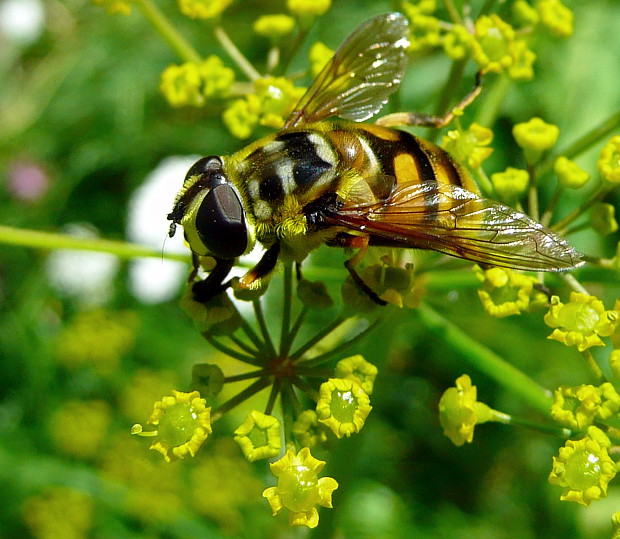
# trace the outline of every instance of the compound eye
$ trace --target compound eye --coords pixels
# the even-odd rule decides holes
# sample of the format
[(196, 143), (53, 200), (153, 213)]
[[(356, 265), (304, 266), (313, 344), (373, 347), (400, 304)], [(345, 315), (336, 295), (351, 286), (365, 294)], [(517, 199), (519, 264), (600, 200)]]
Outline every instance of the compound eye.
[(241, 199), (232, 185), (225, 183), (214, 186), (204, 198), (196, 212), (195, 224), (198, 236), (210, 253), (219, 258), (229, 259), (238, 257), (244, 253), (248, 246), (248, 231)]
[(195, 162), (186, 174), (186, 180), (194, 176), (206, 176), (215, 180), (216, 180), (214, 183), (220, 183), (217, 180), (222, 174), (223, 168), (223, 164), (220, 158), (216, 156), (207, 156), (209, 157), (204, 157)]

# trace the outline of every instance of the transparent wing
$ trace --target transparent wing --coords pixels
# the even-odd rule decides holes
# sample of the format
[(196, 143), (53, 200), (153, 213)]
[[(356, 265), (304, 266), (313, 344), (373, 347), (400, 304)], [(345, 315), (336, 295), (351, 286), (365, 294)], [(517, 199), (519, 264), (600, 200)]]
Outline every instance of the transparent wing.
[(558, 271), (567, 270), (583, 264), (580, 254), (561, 237), (529, 217), (511, 208), (489, 199), (482, 198), (458, 186), (429, 182), (399, 185), (387, 201), (342, 209), (327, 219), (328, 224), (362, 231), (370, 237), (371, 244), (430, 249), (478, 263), (532, 271)]
[(388, 13), (369, 19), (352, 32), (340, 47), (306, 92), (285, 124), (285, 128), (318, 121), (333, 116), (355, 121), (364, 121), (376, 114), (400, 84), (407, 62), (406, 50), (409, 45), (409, 29), (407, 20), (401, 13)]

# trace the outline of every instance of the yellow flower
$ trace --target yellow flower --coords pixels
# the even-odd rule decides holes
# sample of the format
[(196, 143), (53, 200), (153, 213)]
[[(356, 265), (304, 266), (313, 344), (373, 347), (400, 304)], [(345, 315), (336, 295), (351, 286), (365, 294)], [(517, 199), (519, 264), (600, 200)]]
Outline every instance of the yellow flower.
[(333, 57), (334, 51), (321, 42), (315, 42), (310, 48), (308, 54), (308, 59), (310, 63), (312, 76), (316, 77), (330, 60)]
[(280, 423), (276, 417), (253, 410), (248, 415), (246, 419), (234, 432), (234, 440), (241, 448), (244, 455), (248, 461), (253, 462), (260, 459), (270, 459), (279, 455), (281, 446)]
[(472, 43), (474, 38), (463, 25), (455, 24), (444, 36), (442, 44), (447, 55), (454, 60), (460, 60), (466, 57), (470, 53)]
[(22, 507), (23, 519), (32, 536), (38, 539), (78, 539), (90, 536), (90, 531), (93, 524), (93, 501), (89, 496), (81, 492), (65, 487), (53, 487), (46, 489), (43, 493), (27, 498)]
[(192, 368), (192, 376), (191, 389), (198, 391), (207, 398), (212, 398), (218, 395), (223, 388), (225, 376), (220, 367), (215, 364), (201, 363), (199, 364), (194, 364)]
[(160, 90), (172, 107), (193, 106), (202, 106), (205, 101), (201, 91), (202, 82), (199, 68), (197, 64), (192, 62), (188, 62), (180, 65), (169, 65), (163, 72), (161, 76)]
[(620, 409), (620, 396), (613, 385), (607, 381), (599, 387), (601, 394), (602, 403), (597, 412), (598, 417), (602, 420), (606, 420), (617, 414)]
[(234, 136), (240, 139), (245, 139), (250, 136), (258, 124), (261, 105), (261, 101), (259, 97), (253, 94), (249, 94), (245, 98), (234, 100), (223, 113), (222, 118), (223, 122), (232, 134)]
[(81, 459), (92, 457), (97, 454), (107, 435), (111, 419), (110, 406), (104, 401), (99, 400), (87, 401), (71, 400), (65, 402), (60, 408), (55, 411), (50, 420), (49, 424), (52, 440), (59, 451), (66, 455)]
[(580, 352), (594, 346), (605, 346), (600, 337), (608, 337), (613, 333), (618, 322), (618, 314), (616, 310), (606, 311), (602, 302), (597, 297), (575, 292), (571, 292), (569, 304), (564, 305), (556, 295), (551, 298), (551, 306), (544, 319), (546, 324), (555, 330), (548, 338), (559, 341), (569, 346), (576, 346)]
[(92, 0), (94, 4), (104, 7), (108, 13), (113, 15), (118, 14), (126, 16), (130, 15), (132, 11), (131, 2), (124, 0)]
[(456, 157), (459, 162), (467, 163), (470, 168), (475, 169), (481, 166), (482, 162), (491, 155), (494, 149), (486, 147), (493, 141), (493, 132), (489, 129), (482, 126), (474, 122), (465, 131), (455, 130), (450, 131), (443, 137), (442, 147)]
[(125, 432), (108, 441), (108, 449), (103, 455), (101, 461), (102, 476), (112, 484), (122, 485), (125, 493), (121, 500), (122, 512), (150, 526), (160, 522), (171, 522), (178, 518), (184, 505), (181, 498), (185, 499), (184, 480), (179, 474), (180, 468), (169, 465), (161, 459), (154, 459), (144, 451), (144, 447), (140, 440), (127, 437)]
[(371, 410), (370, 399), (359, 384), (350, 380), (338, 379), (330, 379), (321, 385), (319, 391), (319, 398), (317, 402), (316, 411), (319, 421), (328, 426), (339, 439), (345, 436), (349, 437), (352, 433), (356, 433), (360, 431)]
[(618, 224), (615, 218), (615, 209), (613, 205), (607, 203), (600, 202), (593, 204), (593, 205), (590, 211), (590, 224), (594, 231), (595, 231), (602, 236), (606, 236), (615, 232), (618, 230)]
[(264, 15), (259, 17), (253, 24), (253, 28), (256, 33), (271, 40), (275, 40), (291, 33), (295, 26), (295, 19), (285, 14), (277, 14), (273, 15)]
[(134, 312), (114, 312), (98, 309), (78, 313), (68, 325), (57, 336), (55, 349), (56, 361), (66, 367), (72, 369), (84, 367), (89, 367), (95, 370), (99, 375), (110, 375), (118, 369), (122, 356), (130, 350), (134, 344), (138, 320)]
[(571, 36), (573, 32), (574, 15), (572, 11), (559, 0), (538, 0), (535, 6), (540, 16), (540, 23), (549, 30), (554, 37), (565, 38)]
[(540, 157), (543, 152), (548, 150), (556, 144), (559, 134), (559, 130), (556, 125), (548, 124), (538, 117), (535, 117), (527, 122), (516, 124), (513, 128), (513, 135), (518, 145), (524, 149), (526, 159), (530, 164), (536, 162)]
[(609, 438), (598, 428), (590, 426), (587, 431), (588, 435), (580, 440), (568, 440), (564, 447), (560, 448), (558, 457), (553, 457), (552, 471), (549, 476), (549, 483), (565, 487), (560, 499), (564, 501), (572, 501), (588, 507), (593, 500), (601, 499), (606, 496), (608, 484), (614, 477), (616, 473), (616, 464), (608, 455), (607, 449), (611, 444)]
[(491, 420), (491, 409), (485, 404), (477, 401), (477, 391), (476, 386), (472, 386), (470, 376), (463, 375), (456, 380), (455, 387), (448, 388), (443, 394), (439, 402), (439, 417), (444, 433), (455, 445), (460, 446), (466, 442), (471, 443), (473, 439), (475, 425)]
[(620, 380), (620, 348), (612, 351), (610, 355), (609, 360), (610, 367), (616, 379)]
[(283, 126), (285, 118), (291, 113), (293, 108), (305, 92), (304, 88), (295, 87), (292, 81), (283, 77), (265, 77), (254, 81), (254, 88), (260, 100), (260, 109), (261, 113), (260, 124), (278, 129)]
[(411, 52), (416, 51), (420, 51), (424, 49), (434, 47), (441, 44), (441, 24), (438, 18), (421, 13), (415, 14), (411, 13), (406, 13), (410, 21), (410, 34), (409, 38), (410, 42), (408, 50)]
[(573, 189), (578, 189), (587, 183), (590, 177), (589, 173), (582, 169), (574, 162), (563, 156), (559, 156), (554, 163), (554, 171), (556, 174), (561, 185)]
[(534, 291), (533, 285), (537, 282), (535, 278), (515, 272), (509, 269), (495, 267), (477, 274), (483, 283), (482, 288), (477, 291), (483, 307), (488, 314), (497, 318), (520, 314), (528, 310)]
[(232, 0), (178, 0), (180, 9), (183, 14), (191, 18), (208, 19), (218, 17), (232, 2)]
[(188, 286), (180, 302), (181, 307), (194, 321), (200, 332), (208, 331), (211, 335), (227, 335), (233, 333), (241, 326), (242, 322), (241, 316), (227, 294), (223, 293), (216, 296), (205, 303), (199, 302), (194, 299), (192, 288)]
[(314, 410), (304, 410), (296, 419), (293, 426), (293, 433), (296, 439), (301, 446), (311, 448), (325, 442), (327, 438), (326, 428), (323, 424), (319, 423), (318, 416)]
[(620, 510), (612, 515), (612, 534), (611, 539), (620, 539)]
[(535, 8), (530, 5), (526, 0), (516, 0), (511, 7), (513, 17), (518, 21), (518, 23), (524, 26), (534, 26), (539, 23), (540, 18), (538, 13)]
[(484, 72), (494, 72), (499, 73), (506, 72), (511, 77), (517, 79), (531, 79), (533, 75), (532, 65), (535, 59), (535, 55), (527, 46), (525, 41), (516, 39), (515, 30), (498, 16), (493, 14), (489, 16), (481, 16), (476, 20), (474, 34), (475, 39), (471, 42), (472, 54), (474, 60)]
[(511, 201), (524, 194), (529, 184), (529, 175), (527, 171), (510, 167), (509, 167), (503, 172), (491, 174), (491, 181), (498, 195), (505, 200)]
[(198, 71), (201, 78), (202, 87), (201, 90), (203, 95), (207, 97), (225, 97), (227, 96), (234, 81), (234, 71), (230, 68), (226, 67), (221, 59), (215, 55), (210, 55), (198, 65)]
[(614, 185), (620, 184), (620, 135), (616, 135), (610, 139), (610, 141), (602, 148), (598, 161), (598, 168), (602, 176), (604, 181)]
[(302, 526), (313, 528), (318, 525), (319, 518), (316, 505), (332, 508), (332, 492), (338, 488), (338, 484), (333, 478), (327, 477), (319, 479), (318, 475), (326, 463), (313, 457), (308, 447), (304, 447), (296, 455), (290, 448), (284, 457), (270, 465), (272, 473), (278, 478), (278, 486), (267, 488), (263, 493), (263, 497), (267, 498), (274, 516), (278, 514), (284, 509), (289, 509), (289, 521), (291, 525)]
[(556, 389), (554, 393), (554, 402), (551, 408), (551, 417), (556, 421), (563, 425), (572, 429), (584, 429), (592, 423), (601, 405), (601, 390), (595, 386), (589, 385), (582, 385), (573, 387), (563, 386)]
[(287, 7), (290, 12), (303, 18), (313, 17), (323, 15), (331, 6), (331, 0), (287, 0)]
[(362, 355), (356, 355), (341, 360), (337, 363), (335, 371), (335, 378), (347, 379), (358, 383), (367, 395), (371, 395), (378, 370), (376, 366), (366, 361)]
[(208, 457), (196, 460), (191, 465), (189, 487), (185, 479), (184, 497), (187, 501), (187, 494), (191, 494), (191, 505), (200, 515), (204, 515), (216, 522), (225, 536), (232, 537), (240, 537), (244, 535), (243, 530), (248, 521), (243, 517), (262, 509), (263, 501), (259, 498), (264, 487), (262, 483), (256, 476), (251, 464), (240, 455), (238, 449), (230, 438), (220, 438), (210, 445)]
[(324, 310), (329, 308), (334, 304), (333, 300), (329, 294), (325, 285), (322, 281), (310, 281), (306, 279), (301, 279), (297, 285), (297, 294), (299, 299), (306, 307), (317, 310)]
[(143, 431), (142, 425), (136, 424), (132, 429), (132, 434), (157, 438), (149, 448), (160, 452), (168, 463), (176, 459), (184, 459), (188, 454), (193, 457), (212, 430), (210, 416), (211, 407), (206, 408), (206, 402), (197, 391), (186, 393), (173, 390), (173, 396), (166, 396), (154, 404), (154, 410), (147, 423), (158, 428), (154, 431)]

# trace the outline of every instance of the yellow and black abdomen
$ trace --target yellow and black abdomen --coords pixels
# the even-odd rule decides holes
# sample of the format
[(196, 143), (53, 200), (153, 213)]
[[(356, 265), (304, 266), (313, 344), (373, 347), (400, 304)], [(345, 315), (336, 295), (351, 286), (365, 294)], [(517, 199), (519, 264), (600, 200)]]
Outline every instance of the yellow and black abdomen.
[(434, 144), (407, 132), (369, 124), (360, 124), (356, 130), (360, 137), (364, 138), (371, 150), (375, 155), (382, 175), (395, 177), (397, 184), (412, 183), (433, 182), (456, 185), (477, 193), (477, 188), (474, 181), (464, 169), (445, 150)]

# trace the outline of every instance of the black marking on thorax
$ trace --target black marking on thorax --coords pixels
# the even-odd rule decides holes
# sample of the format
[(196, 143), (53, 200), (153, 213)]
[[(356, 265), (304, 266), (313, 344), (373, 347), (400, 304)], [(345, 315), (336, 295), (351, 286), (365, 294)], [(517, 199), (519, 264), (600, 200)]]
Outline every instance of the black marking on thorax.
[(288, 156), (294, 163), (292, 171), (295, 183), (299, 191), (303, 192), (313, 185), (332, 165), (321, 158), (318, 153), (315, 143), (311, 141), (306, 132), (290, 132), (278, 136), (275, 140), (284, 143), (284, 150)]

